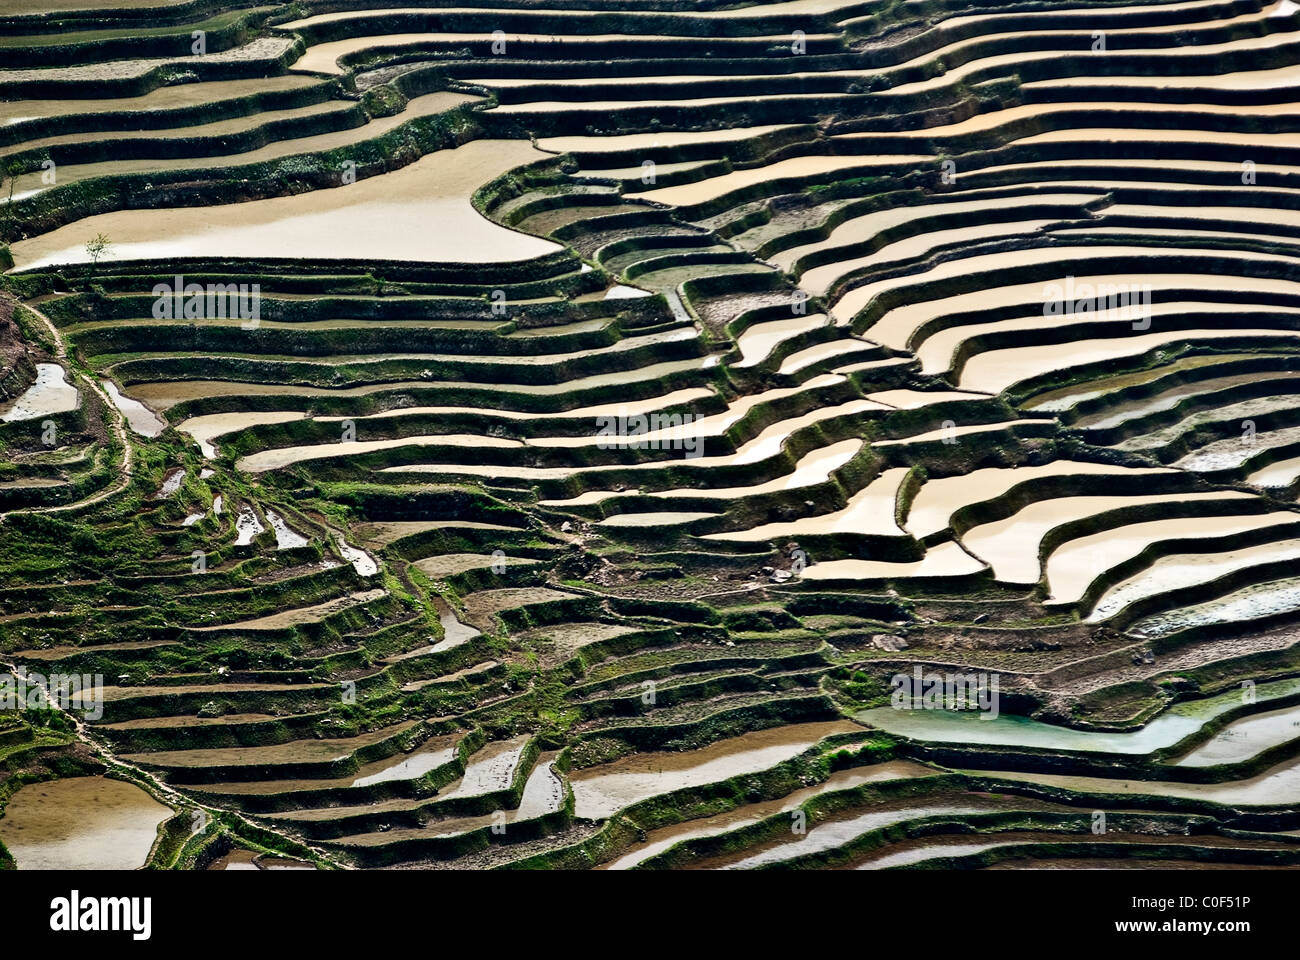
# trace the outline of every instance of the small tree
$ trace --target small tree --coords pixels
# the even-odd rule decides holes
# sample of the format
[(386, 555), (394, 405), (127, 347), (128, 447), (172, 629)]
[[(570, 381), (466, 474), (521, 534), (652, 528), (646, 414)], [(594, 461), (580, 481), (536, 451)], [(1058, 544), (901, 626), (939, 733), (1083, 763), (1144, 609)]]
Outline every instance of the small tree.
[(95, 276), (99, 260), (111, 249), (111, 239), (102, 233), (98, 233), (86, 243), (85, 250), (91, 262), (91, 270), (88, 281), (88, 286)]

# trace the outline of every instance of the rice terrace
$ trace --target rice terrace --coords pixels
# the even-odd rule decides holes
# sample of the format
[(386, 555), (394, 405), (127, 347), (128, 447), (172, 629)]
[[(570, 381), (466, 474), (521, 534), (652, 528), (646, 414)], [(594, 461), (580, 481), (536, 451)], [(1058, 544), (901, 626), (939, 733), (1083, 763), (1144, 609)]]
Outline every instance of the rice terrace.
[(1300, 869), (1300, 3), (1288, 0), (426, 0), (384, 7), (378, 0), (2, 0), (0, 26), (0, 868), (23, 870), (959, 870), (963, 871)]

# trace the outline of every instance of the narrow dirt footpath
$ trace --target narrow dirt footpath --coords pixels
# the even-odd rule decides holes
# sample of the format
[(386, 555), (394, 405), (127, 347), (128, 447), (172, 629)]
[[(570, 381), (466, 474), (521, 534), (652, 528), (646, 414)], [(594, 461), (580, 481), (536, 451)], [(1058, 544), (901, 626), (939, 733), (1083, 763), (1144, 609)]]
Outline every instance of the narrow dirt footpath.
[[(88, 726), (76, 711), (64, 708), (58, 701), (47, 694), (44, 698), (48, 706), (59, 711), (73, 723), (79, 740), (91, 748), (105, 762), (127, 771), (137, 780), (138, 784), (174, 810), (190, 807), (203, 812), (207, 818), (205, 824), (218, 814), (234, 819), (251, 830), (273, 834), (288, 842), (308, 849), (323, 861), (339, 868), (347, 868), (329, 854), (306, 842), (289, 836), (267, 824), (255, 823), (239, 812), (207, 806), (187, 796), (148, 771), (119, 757), (102, 739), (90, 733)], [(0, 660), (0, 670), (16, 676), (16, 665)]]

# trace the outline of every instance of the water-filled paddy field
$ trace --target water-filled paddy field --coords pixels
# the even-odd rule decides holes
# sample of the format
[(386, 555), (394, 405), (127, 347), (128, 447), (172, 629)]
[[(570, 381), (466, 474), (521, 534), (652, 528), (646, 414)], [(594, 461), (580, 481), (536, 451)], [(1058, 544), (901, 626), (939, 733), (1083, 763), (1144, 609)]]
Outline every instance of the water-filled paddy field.
[[(1300, 442), (1297, 136), (1291, 129), (1300, 9), (1288, 2), (1101, 6), (1060, 1), (988, 12), (828, 0), (716, 5), (653, 3), (337, 8), (314, 2), (210, 10), (163, 1), (18, 0), (0, 22), (0, 669), (103, 674), (104, 688), (70, 700), (80, 727), (1, 712), (0, 795), (0, 866), (120, 868), (1060, 869), (1298, 865), (1300, 710)], [(996, 710), (890, 696), (913, 673), (996, 679)], [(198, 829), (184, 825), (192, 803), (223, 814)], [(1113, 824), (1103, 841), (1089, 827), (1095, 809)]]
[(0, 840), (8, 848), (20, 869), (78, 869), (99, 870), (132, 869), (143, 865), (155, 841), (158, 827), (172, 812), (132, 783), (100, 777), (83, 777), (30, 785), (17, 792), (10, 800), (0, 824)]

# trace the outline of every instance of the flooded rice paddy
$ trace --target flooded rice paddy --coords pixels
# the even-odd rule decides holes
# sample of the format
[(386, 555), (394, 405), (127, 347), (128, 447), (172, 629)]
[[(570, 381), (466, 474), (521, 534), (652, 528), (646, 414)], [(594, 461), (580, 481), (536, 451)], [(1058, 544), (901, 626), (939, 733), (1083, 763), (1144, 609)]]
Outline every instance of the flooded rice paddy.
[(118, 870), (142, 867), (156, 839), (159, 827), (173, 812), (133, 783), (101, 777), (76, 777), (24, 786), (10, 798), (0, 819), (0, 840), (11, 853), (20, 869)]
[(721, 741), (699, 750), (680, 753), (650, 753), (575, 772), (571, 776), (576, 816), (591, 820), (605, 819), (638, 801), (679, 789), (711, 783), (742, 774), (756, 772), (797, 756), (826, 737), (860, 730), (847, 721), (795, 725), (752, 733)]
[[(1135, 732), (1088, 731), (1050, 724), (1011, 714), (1001, 714), (995, 717), (980, 713), (939, 710), (899, 710), (892, 707), (874, 708), (857, 714), (855, 719), (893, 734), (924, 741), (1137, 755), (1169, 748), (1198, 731), (1210, 720), (1243, 706), (1242, 690), (1234, 689), (1217, 696), (1175, 704)], [(1300, 694), (1300, 680), (1284, 680), (1257, 686), (1256, 694), (1260, 702)], [(1300, 718), (1300, 707), (1285, 708), (1296, 718)]]
[(31, 420), (77, 409), (79, 402), (79, 393), (76, 387), (68, 382), (66, 372), (60, 364), (42, 363), (37, 365), (36, 381), (14, 400), (5, 406), (0, 416), (0, 421), (11, 422)]
[[(210, 54), (162, 56), (198, 15), (163, 0), (123, 0), (129, 9), (18, 0), (17, 15), (45, 25), (0, 41), (19, 64), (3, 71), (5, 153), (21, 159), (3, 236), (26, 307), (2, 327), (0, 575), (15, 658), (42, 665), (111, 664), (94, 744), (229, 812), (211, 845), (177, 865), (239, 870), (310, 868), (260, 852), (281, 832), (329, 867), (917, 867), (1086, 861), (1043, 848), (1094, 807), (1128, 817), (1132, 795), (1152, 823), (1111, 833), (1097, 852), (1216, 863), (1293, 841), (1225, 836), (1232, 805), (1299, 807), (1296, 649), (1300, 408), (1290, 116), (1297, 9), (1291, 0), (1224, 12), (1195, 2), (1109, 11), (1116, 50), (1141, 49), (1154, 74), (1078, 53), (1089, 9), (893, 12), (883, 20), (857, 0), (799, 0), (672, 12), (567, 2), (534, 8), (241, 9), (213, 14)], [(16, 791), (0, 828), (20, 867), (61, 862), (82, 825), (121, 844), (77, 843), (92, 864), (141, 867), (167, 809), (127, 783), (74, 777)], [(920, 663), (997, 671), (1014, 697), (995, 717), (882, 707), (881, 679)], [(182, 270), (265, 290), (265, 320), (151, 319), (149, 291)], [(947, 763), (1017, 769), (1002, 786), (917, 762), (938, 744)], [(1160, 832), (1179, 800), (1198, 801), (1205, 830)], [(1059, 807), (1024, 795), (1026, 780), (1089, 794)], [(1026, 92), (1010, 105), (966, 89)], [(46, 752), (89, 749), (73, 731)], [(806, 810), (807, 832), (776, 829)]]
[(52, 264), (86, 262), (85, 242), (100, 232), (112, 237), (114, 260), (190, 257), (231, 257), (277, 258), (292, 250), (295, 256), (310, 259), (382, 258), (391, 260), (499, 262), (535, 258), (557, 249), (554, 244), (505, 229), (480, 216), (468, 199), (472, 190), (509, 169), (540, 156), (526, 141), (482, 141), (430, 154), (394, 172), (331, 190), (208, 208), (200, 219), (187, 208), (124, 211), (96, 216), (12, 246), (17, 266), (26, 269)]
[(166, 428), (166, 424), (143, 404), (121, 393), (113, 382), (105, 380), (101, 384), (116, 407), (121, 411), (130, 427), (135, 433), (148, 437), (156, 437)]

